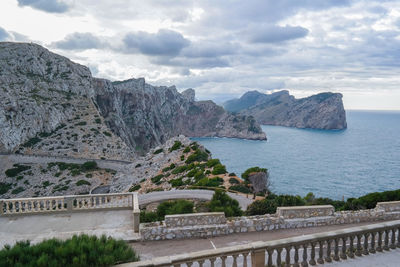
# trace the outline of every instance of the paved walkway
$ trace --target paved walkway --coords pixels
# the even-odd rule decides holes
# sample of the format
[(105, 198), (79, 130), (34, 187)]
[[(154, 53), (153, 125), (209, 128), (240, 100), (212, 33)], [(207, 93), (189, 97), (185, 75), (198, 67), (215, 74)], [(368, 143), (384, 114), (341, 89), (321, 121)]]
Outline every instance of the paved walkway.
[(83, 233), (100, 236), (104, 234), (118, 239), (122, 239), (130, 241), (139, 239), (139, 235), (133, 232), (133, 220), (132, 209), (127, 210), (103, 211), (78, 212), (70, 213), (45, 214), (20, 216), (19, 215), (0, 217), (0, 249), (6, 244), (12, 245), (17, 241), (26, 240), (30, 240), (34, 243), (40, 242), (41, 240), (55, 237), (63, 239), (69, 238), (75, 234), (79, 234)]
[[(211, 190), (171, 190), (167, 191), (151, 192), (146, 194), (139, 195), (139, 205), (145, 205), (149, 204), (153, 202), (157, 202), (165, 200), (178, 199), (195, 199), (210, 200), (215, 192)], [(232, 198), (237, 200), (242, 210), (246, 210), (248, 205), (252, 203), (252, 199), (244, 197), (244, 196), (228, 192), (227, 194)]]

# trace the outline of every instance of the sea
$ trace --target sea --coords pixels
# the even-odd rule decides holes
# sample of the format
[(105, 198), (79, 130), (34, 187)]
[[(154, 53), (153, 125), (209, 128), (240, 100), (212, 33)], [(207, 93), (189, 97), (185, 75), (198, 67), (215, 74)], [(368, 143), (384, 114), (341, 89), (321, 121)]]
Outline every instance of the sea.
[(267, 135), (268, 141), (259, 141), (230, 138), (191, 138), (206, 147), (212, 154), (213, 158), (219, 158), (222, 164), (226, 165), (228, 171), (236, 173), (239, 177), (248, 168), (255, 166), (269, 169), (271, 184), (271, 191), (277, 194), (288, 194), (304, 196), (310, 192), (319, 197), (327, 197), (339, 200), (356, 197), (372, 192), (400, 189), (400, 111), (346, 111), (348, 128), (344, 130), (328, 130), (300, 129), (288, 127), (262, 125), (262, 129)]

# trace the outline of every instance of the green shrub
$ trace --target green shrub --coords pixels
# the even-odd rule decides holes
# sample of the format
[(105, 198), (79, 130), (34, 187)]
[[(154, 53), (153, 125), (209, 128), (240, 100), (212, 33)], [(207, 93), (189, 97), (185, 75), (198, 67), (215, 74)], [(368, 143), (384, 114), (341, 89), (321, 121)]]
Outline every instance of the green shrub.
[(30, 139), (21, 146), (28, 148), (29, 147), (33, 147), (33, 146), (43, 140), (38, 137), (34, 137)]
[(11, 189), (12, 185), (13, 184), (7, 183), (0, 182), (0, 195), (7, 193), (7, 192)]
[(148, 212), (142, 211), (140, 215), (140, 221), (143, 222), (151, 222), (160, 221), (164, 220), (165, 216), (165, 215), (182, 214), (192, 213), (194, 212), (193, 207), (194, 209), (194, 205), (193, 202), (185, 200), (177, 200), (175, 201), (167, 201), (160, 204), (157, 208), (156, 212)]
[(189, 164), (196, 161), (200, 162), (205, 161), (207, 161), (209, 156), (206, 152), (199, 150), (201, 149), (196, 149), (194, 153), (189, 156), (185, 162), (188, 164)]
[(163, 150), (162, 148), (155, 150), (153, 154), (158, 154), (164, 151)]
[[(248, 206), (247, 213), (249, 215), (259, 215), (268, 213), (271, 214), (276, 212), (276, 208), (278, 207), (291, 206), (303, 206), (307, 203), (300, 196), (284, 195), (280, 195), (270, 194), (266, 199), (262, 200), (259, 200), (264, 203), (256, 203), (259, 201), (254, 201), (253, 203)], [(256, 205), (253, 209), (252, 205)], [(262, 212), (260, 213), (254, 213), (256, 212)], [(260, 208), (263, 207), (262, 209)]]
[(221, 164), (219, 159), (212, 159), (208, 160), (206, 164), (208, 168), (209, 166), (209, 168), (213, 167), (218, 164)]
[(181, 166), (179, 166), (175, 168), (172, 172), (172, 174), (178, 174), (183, 172), (187, 170), (187, 166), (183, 165)]
[(177, 166), (173, 163), (169, 165), (169, 166), (162, 169), (162, 172), (166, 172), (175, 168)]
[(159, 221), (159, 220), (158, 216), (156, 212), (152, 212), (142, 211), (140, 213), (140, 222), (142, 223), (146, 223)]
[(184, 161), (185, 159), (184, 155), (181, 155), (180, 158), (181, 161)]
[(142, 166), (139, 162), (138, 164), (135, 165), (135, 168), (138, 168)]
[(112, 135), (112, 134), (106, 131), (103, 131), (103, 134), (106, 136), (111, 137)]
[(50, 185), (52, 184), (48, 181), (44, 181), (42, 184), (42, 187), (45, 188), (46, 188)]
[(208, 204), (209, 209), (213, 212), (224, 212), (226, 217), (239, 216), (241, 216), (243, 212), (240, 208), (238, 201), (231, 198), (224, 192), (220, 190), (215, 190), (215, 192), (213, 196), (211, 201)]
[(191, 148), (187, 146), (186, 148), (185, 146), (185, 150), (184, 148), (183, 153), (189, 153), (191, 149), (189, 149)]
[(184, 184), (182, 180), (182, 178), (176, 178), (178, 179), (173, 179), (168, 182), (170, 183), (172, 187), (178, 187), (183, 185)]
[(247, 181), (249, 177), (249, 174), (255, 172), (267, 172), (267, 169), (258, 167), (253, 167), (248, 169), (243, 173), (242, 174), (242, 178)]
[(202, 179), (206, 177), (203, 172), (202, 170), (198, 170), (194, 176), (195, 181), (197, 182)]
[(18, 175), (18, 174), (27, 170), (31, 169), (31, 166), (24, 165), (18, 164), (14, 164), (13, 167), (15, 168), (7, 169), (5, 172), (6, 176), (10, 177), (14, 177)]
[(151, 181), (156, 184), (157, 183), (165, 176), (162, 174), (156, 176), (152, 178), (151, 177)]
[(234, 173), (229, 173), (229, 176), (236, 176), (236, 174)]
[(82, 126), (87, 125), (87, 122), (86, 121), (82, 121), (77, 123), (76, 122), (75, 126)]
[(25, 177), (22, 175), (18, 176), (17, 176), (16, 180), (19, 181), (17, 180), (21, 180)]
[(229, 189), (235, 191), (242, 192), (240, 193), (250, 194), (252, 192), (251, 189), (243, 185), (232, 185), (234, 186), (230, 186)]
[(230, 178), (229, 181), (230, 184), (239, 184), (240, 183), (237, 179), (233, 178)]
[(88, 161), (84, 163), (83, 163), (81, 167), (82, 170), (85, 171), (89, 171), (96, 170), (98, 167), (96, 162), (94, 161)]
[(17, 194), (26, 190), (22, 187), (18, 187), (11, 191), (12, 194)]
[(129, 192), (131, 192), (138, 191), (141, 187), (141, 185), (139, 184), (135, 184), (137, 185), (133, 185), (129, 190)]
[(220, 164), (216, 164), (213, 169), (212, 172), (213, 175), (224, 174), (227, 172), (226, 169), (226, 167), (224, 165)]
[(101, 124), (101, 119), (100, 118), (96, 118), (95, 121), (95, 123), (100, 124)]
[(175, 141), (173, 145), (169, 150), (169, 152), (171, 152), (179, 149), (180, 147), (181, 149), (182, 143), (179, 141)]
[(213, 178), (210, 179), (205, 177), (205, 178), (200, 179), (196, 184), (198, 186), (214, 187), (218, 187), (218, 186), (222, 185), (223, 181), (223, 179), (219, 177)]
[(87, 178), (91, 178), (94, 176), (90, 173), (88, 173), (84, 176)]
[(29, 241), (18, 242), (12, 247), (6, 245), (0, 252), (0, 266), (52, 266), (56, 267), (71, 266), (110, 266), (125, 262), (138, 261), (139, 258), (129, 245), (125, 242), (121, 240), (117, 240), (103, 236), (99, 238), (95, 236), (82, 235), (78, 236), (74, 235), (73, 237), (64, 241), (54, 239), (46, 240), (32, 246)]
[(85, 180), (80, 180), (76, 182), (77, 187), (78, 186), (87, 185), (91, 185), (91, 183)]

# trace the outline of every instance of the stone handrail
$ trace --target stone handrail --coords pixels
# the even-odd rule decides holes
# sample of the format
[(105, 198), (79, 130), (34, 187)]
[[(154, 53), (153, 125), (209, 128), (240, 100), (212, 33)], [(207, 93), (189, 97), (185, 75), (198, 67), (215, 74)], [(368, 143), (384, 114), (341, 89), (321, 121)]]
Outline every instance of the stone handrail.
[(172, 266), (176, 267), (182, 264), (189, 266), (197, 262), (200, 267), (209, 262), (211, 266), (246, 266), (249, 264), (254, 267), (265, 266), (282, 266), (283, 262), (287, 266), (304, 266), (320, 264), (328, 262), (343, 260), (357, 256), (365, 255), (379, 251), (394, 249), (400, 246), (400, 220), (351, 228), (341, 230), (295, 237), (265, 242), (260, 241), (242, 245), (211, 250), (207, 250), (179, 255), (155, 258), (150, 260), (119, 265), (121, 267), (167, 266)]
[(65, 212), (69, 211), (70, 212), (82, 210), (86, 211), (90, 210), (128, 208), (133, 208), (138, 205), (137, 196), (136, 197), (136, 202), (132, 193), (117, 193), (113, 194), (104, 194), (82, 195), (59, 196), (51, 197), (30, 198), (0, 199), (0, 215), (33, 214), (40, 213)]

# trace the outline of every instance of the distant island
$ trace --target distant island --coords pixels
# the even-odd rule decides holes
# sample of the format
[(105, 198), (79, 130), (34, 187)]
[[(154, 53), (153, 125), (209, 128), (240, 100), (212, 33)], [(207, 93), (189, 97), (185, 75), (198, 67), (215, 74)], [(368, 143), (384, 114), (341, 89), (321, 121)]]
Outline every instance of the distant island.
[(326, 130), (339, 129), (343, 129), (347, 128), (346, 115), (342, 100), (342, 94), (327, 92), (314, 95), (305, 98), (297, 99), (284, 90), (270, 94), (264, 94), (257, 91), (251, 91), (247, 92), (238, 99), (233, 99), (226, 102), (223, 105), (226, 110), (247, 116), (252, 116), (256, 119), (258, 123), (266, 125), (275, 125), (302, 128), (324, 129)]

